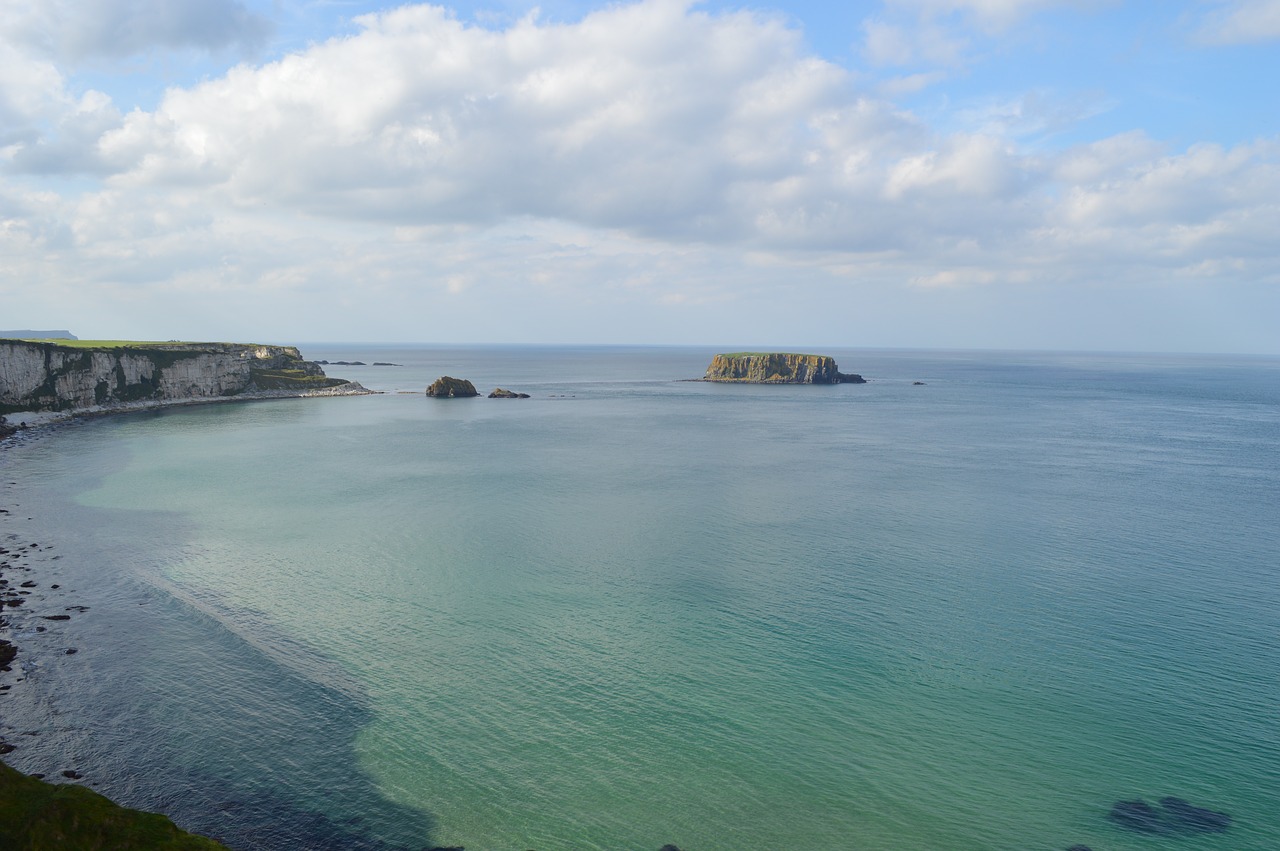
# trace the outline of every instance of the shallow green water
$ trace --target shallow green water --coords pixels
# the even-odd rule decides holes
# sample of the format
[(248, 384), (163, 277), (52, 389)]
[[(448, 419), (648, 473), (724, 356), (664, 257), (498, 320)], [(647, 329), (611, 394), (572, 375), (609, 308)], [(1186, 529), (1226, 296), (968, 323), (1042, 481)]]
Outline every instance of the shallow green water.
[[(145, 802), (214, 779), (231, 803), (178, 792), (167, 801), (200, 826), (248, 847), (290, 847), (291, 840), (245, 830), (263, 788), (358, 832), (362, 842), (509, 849), (810, 849), (1255, 849), (1280, 847), (1280, 535), (1280, 362), (1263, 360), (866, 352), (836, 353), (842, 368), (874, 379), (868, 386), (740, 387), (674, 381), (700, 374), (711, 353), (698, 350), (311, 350), (307, 356), (403, 362), (404, 368), (330, 368), (330, 372), (414, 395), (212, 406), (86, 424), (22, 449), (13, 470), (25, 498), (70, 512), (39, 529), (82, 563), (93, 553), (98, 584), (72, 572), (95, 608), (76, 622), (90, 648), (33, 674), (79, 729), (30, 751), (29, 761), (78, 747), (113, 785)], [(1233, 815), (1230, 832), (1169, 838), (1124, 831), (1105, 817), (1115, 800), (1176, 795)], [(443, 372), (535, 394), (532, 400), (426, 400), (420, 389)], [(107, 684), (90, 702), (55, 684), (89, 678), (77, 663)], [(147, 652), (111, 655), (106, 649), (134, 630)], [(121, 744), (143, 726), (148, 746)]]

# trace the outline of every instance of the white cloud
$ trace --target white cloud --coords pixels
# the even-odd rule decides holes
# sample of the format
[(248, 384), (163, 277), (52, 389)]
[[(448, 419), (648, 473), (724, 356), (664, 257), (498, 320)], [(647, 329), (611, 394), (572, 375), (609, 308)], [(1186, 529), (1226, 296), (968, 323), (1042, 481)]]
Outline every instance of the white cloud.
[(916, 22), (909, 25), (899, 25), (879, 19), (868, 19), (863, 22), (864, 52), (869, 62), (877, 66), (901, 67), (923, 62), (928, 64), (948, 67), (960, 65), (970, 44), (967, 38), (953, 34), (946, 28), (933, 24)]
[(528, 19), (501, 33), (465, 26), (436, 7), (409, 7), (360, 20), (365, 30), (259, 68), (238, 67), (219, 80), (169, 93), (155, 113), (136, 112), (101, 140), (102, 155), (119, 168), (118, 184), (140, 186), (199, 180), (239, 204), (284, 203), (324, 215), (392, 220), (406, 224), (453, 220), (491, 222), (518, 215), (548, 216), (647, 233), (716, 240), (741, 235), (756, 212), (742, 202), (792, 194), (787, 187), (824, 185), (823, 167), (860, 157), (877, 161), (896, 155), (901, 135), (915, 133), (913, 122), (856, 96), (846, 71), (801, 53), (798, 35), (777, 22), (741, 14), (716, 17), (688, 12), (681, 3), (648, 2), (601, 11), (574, 25), (544, 25)]
[(1055, 168), (1055, 177), (1067, 185), (1097, 184), (1126, 176), (1131, 169), (1148, 165), (1166, 155), (1166, 148), (1140, 131), (1133, 131), (1095, 142), (1070, 148), (1058, 157)]
[[(512, 333), (546, 301), (564, 329), (611, 311), (667, 324), (688, 316), (692, 336), (709, 311), (775, 303), (767, 293), (785, 291), (798, 303), (853, 301), (863, 288), (913, 286), (916, 295), (1053, 282), (1076, 288), (1100, 278), (1119, 283), (1234, 278), (1280, 282), (1280, 260), (1270, 246), (1280, 228), (1280, 148), (1276, 141), (1176, 150), (1137, 131), (1058, 151), (1028, 150), (1022, 138), (1088, 115), (1088, 104), (1061, 112), (1032, 96), (995, 102), (945, 134), (863, 90), (850, 72), (805, 54), (799, 33), (772, 17), (705, 14), (683, 2), (651, 1), (607, 8), (569, 25), (528, 18), (499, 31), (466, 26), (438, 7), (410, 6), (360, 20), (360, 30), (260, 66), (244, 64), (194, 87), (171, 89), (156, 109), (122, 115), (101, 95), (70, 96), (56, 65), (32, 58), (0, 67), (0, 108), (32, 132), (0, 142), (0, 295), (11, 305), (36, 298), (17, 282), (37, 280), (68, 289), (83, 316), (128, 316), (140, 305), (234, 320), (236, 304), (252, 298), (265, 314), (319, 322), (321, 309), (374, 326), (387, 315), (458, 316), (451, 328), (487, 318), (497, 304), (510, 326), (485, 325), (498, 337)], [(61, 196), (31, 191), (35, 174), (72, 168), (111, 175)], [(272, 333), (323, 335), (301, 324)]]
[(0, 151), (22, 141), (29, 141), (38, 136), (38, 128), (41, 123), (55, 117), (70, 104), (71, 97), (65, 92), (63, 76), (52, 62), (30, 56), (15, 46), (0, 39)]
[(0, 0), (0, 40), (21, 44), (33, 52), (74, 62), (96, 57), (123, 57), (157, 48), (169, 49), (232, 50), (248, 54), (260, 48), (271, 31), (271, 23), (236, 0), (95, 0), (38, 0)]
[(1216, 3), (1217, 8), (1207, 13), (1200, 22), (1198, 34), (1204, 42), (1223, 45), (1253, 43), (1280, 39), (1280, 0), (1229, 0)]

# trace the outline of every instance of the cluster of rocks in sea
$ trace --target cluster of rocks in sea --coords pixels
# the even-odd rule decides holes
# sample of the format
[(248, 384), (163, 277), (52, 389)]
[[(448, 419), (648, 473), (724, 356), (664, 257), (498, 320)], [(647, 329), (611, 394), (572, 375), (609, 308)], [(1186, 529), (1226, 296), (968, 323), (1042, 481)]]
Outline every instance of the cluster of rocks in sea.
[[(468, 380), (455, 378), (450, 376), (442, 376), (430, 385), (426, 391), (426, 396), (440, 398), (465, 398), (476, 397), (480, 395), (472, 382)], [(530, 394), (512, 391), (498, 387), (488, 394), (488, 398), (530, 398)]]
[[(1108, 814), (1108, 819), (1120, 827), (1137, 833), (1166, 837), (1188, 837), (1202, 834), (1227, 832), (1231, 825), (1231, 816), (1226, 813), (1198, 806), (1180, 797), (1168, 796), (1160, 799), (1158, 804), (1154, 806), (1141, 799), (1121, 800), (1114, 804)], [(1093, 851), (1090, 846), (1079, 844), (1068, 847), (1065, 851)]]
[[(362, 361), (338, 361), (318, 360), (313, 362), (322, 365), (357, 366), (363, 366), (370, 365)], [(385, 362), (374, 362), (372, 366), (395, 367), (401, 366), (400, 364)]]
[(1229, 814), (1197, 806), (1179, 797), (1169, 796), (1160, 799), (1156, 807), (1141, 799), (1117, 801), (1108, 815), (1111, 820), (1126, 829), (1142, 833), (1174, 836), (1226, 832), (1232, 822)]

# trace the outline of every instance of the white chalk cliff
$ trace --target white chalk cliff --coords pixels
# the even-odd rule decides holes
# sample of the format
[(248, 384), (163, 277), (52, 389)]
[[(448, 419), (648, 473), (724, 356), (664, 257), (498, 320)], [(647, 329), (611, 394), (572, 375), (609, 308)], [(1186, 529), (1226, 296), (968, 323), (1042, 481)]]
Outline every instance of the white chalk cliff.
[(0, 414), (22, 411), (52, 411), (71, 412), (82, 409), (108, 409), (140, 402), (167, 402), (247, 396), (343, 395), (369, 392), (356, 383), (326, 376), (320, 365), (302, 359), (298, 349), (289, 347), (220, 343), (157, 343), (79, 348), (52, 342), (0, 340)]

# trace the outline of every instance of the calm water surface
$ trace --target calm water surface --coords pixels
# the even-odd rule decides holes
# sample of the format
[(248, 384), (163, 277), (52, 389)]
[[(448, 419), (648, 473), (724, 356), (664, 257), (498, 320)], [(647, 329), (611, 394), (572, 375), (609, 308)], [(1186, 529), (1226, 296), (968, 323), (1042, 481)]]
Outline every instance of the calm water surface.
[[(5, 535), (50, 546), (32, 559), (39, 586), (21, 624), (27, 676), (0, 704), (13, 765), (52, 774), (74, 766), (101, 790), (247, 849), (359, 848), (578, 849), (905, 849), (1280, 849), (1280, 359), (865, 351), (830, 352), (872, 383), (834, 388), (698, 384), (712, 349), (418, 348), (305, 346), (307, 357), (401, 363), (398, 367), (328, 367), (385, 395), (195, 407), (81, 423), (4, 453)], [(1123, 830), (1106, 819), (1115, 800), (1172, 795), (1232, 814), (1228, 833), (1156, 838)], [(531, 400), (427, 400), (421, 390), (442, 373), (534, 394)], [(80, 603), (90, 610), (37, 634), (37, 616)]]

